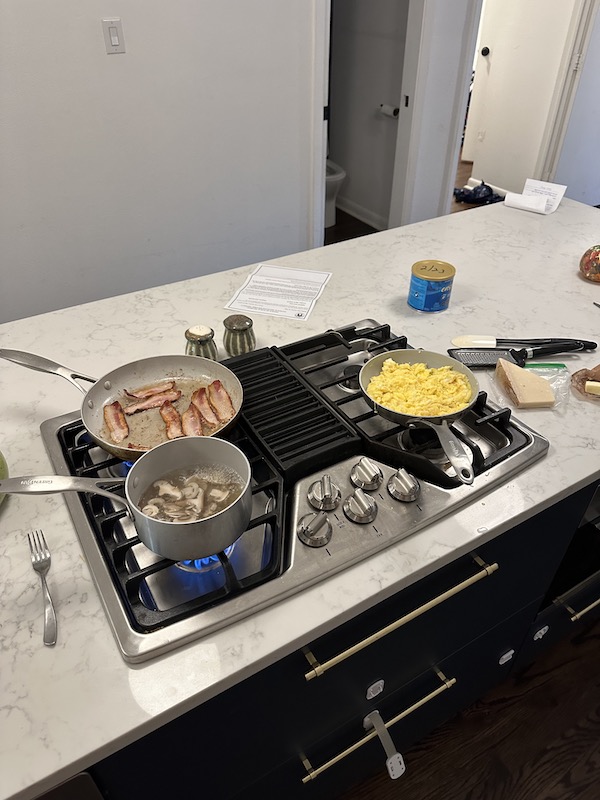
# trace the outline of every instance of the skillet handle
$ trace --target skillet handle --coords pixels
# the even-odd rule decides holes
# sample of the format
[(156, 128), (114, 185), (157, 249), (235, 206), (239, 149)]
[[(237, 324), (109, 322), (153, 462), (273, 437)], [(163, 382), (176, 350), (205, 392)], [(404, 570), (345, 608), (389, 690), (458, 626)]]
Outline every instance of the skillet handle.
[(125, 478), (104, 478), (100, 479), (50, 475), (48, 476), (26, 476), (16, 477), (0, 480), (0, 494), (46, 494), (61, 493), (67, 491), (87, 492), (101, 495), (117, 501), (126, 506), (128, 505), (125, 499), (118, 495), (103, 488), (105, 484), (121, 485), (125, 483)]
[(443, 450), (456, 472), (459, 480), (465, 484), (472, 484), (474, 480), (474, 474), (472, 465), (462, 443), (449, 428), (446, 419), (439, 423), (433, 423), (427, 420), (419, 419), (419, 425), (426, 425), (435, 431), (437, 435)]
[(0, 349), (0, 357), (30, 369), (47, 373), (59, 375), (67, 380), (80, 390), (83, 394), (87, 394), (87, 389), (83, 387), (75, 380), (76, 378), (94, 383), (96, 383), (96, 379), (91, 377), (71, 370), (57, 363), (43, 357), (18, 350), (4, 349)]

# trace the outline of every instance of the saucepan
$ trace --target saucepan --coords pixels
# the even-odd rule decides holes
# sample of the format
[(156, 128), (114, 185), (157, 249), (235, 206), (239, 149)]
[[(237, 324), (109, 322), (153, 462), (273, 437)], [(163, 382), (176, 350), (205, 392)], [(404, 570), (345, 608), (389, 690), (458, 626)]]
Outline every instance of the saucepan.
[[(35, 494), (49, 494), (70, 491), (87, 492), (104, 496), (126, 506), (133, 519), (140, 540), (152, 551), (165, 558), (177, 561), (207, 557), (222, 552), (244, 533), (251, 518), (252, 507), (251, 468), (247, 458), (239, 448), (228, 441), (212, 437), (187, 437), (172, 440), (158, 445), (141, 456), (133, 465), (126, 478), (81, 478), (66, 476), (24, 476), (0, 480), (0, 493)], [(232, 504), (213, 514), (195, 521), (177, 522), (159, 520), (141, 510), (140, 505), (148, 489), (155, 483), (174, 471), (189, 473), (203, 467), (211, 471), (232, 472), (241, 480), (242, 492)], [(124, 484), (125, 498), (108, 490), (104, 486)]]
[[(367, 401), (379, 415), (398, 424), (407, 425), (426, 425), (436, 432), (441, 446), (454, 469), (459, 480), (466, 484), (473, 484), (474, 472), (469, 458), (462, 443), (450, 429), (448, 423), (460, 418), (475, 404), (479, 391), (479, 385), (473, 373), (465, 366), (454, 359), (444, 355), (424, 350), (393, 350), (378, 354), (371, 359), (363, 366), (359, 375), (360, 388)], [(368, 394), (368, 385), (372, 378), (380, 374), (385, 360), (390, 358), (400, 364), (424, 363), (430, 368), (450, 367), (466, 377), (471, 388), (471, 394), (468, 404), (457, 412), (434, 416), (422, 416), (405, 414), (379, 404)]]
[[(0, 357), (31, 369), (61, 376), (78, 388), (85, 395), (81, 408), (82, 421), (92, 439), (107, 452), (123, 460), (134, 461), (148, 450), (166, 440), (165, 423), (161, 417), (159, 407), (126, 416), (130, 433), (119, 444), (112, 440), (104, 418), (104, 408), (118, 401), (124, 405), (134, 401), (125, 393), (135, 391), (142, 387), (152, 387), (174, 380), (182, 396), (174, 404), (184, 411), (189, 405), (192, 393), (198, 388), (207, 386), (217, 379), (229, 395), (234, 415), (225, 423), (220, 425), (206, 435), (220, 434), (231, 427), (237, 419), (242, 405), (243, 397), (242, 386), (236, 375), (220, 363), (202, 357), (181, 355), (151, 357), (124, 365), (97, 379), (80, 373), (40, 356), (16, 350), (0, 349)], [(79, 385), (78, 379), (95, 384), (89, 389)]]

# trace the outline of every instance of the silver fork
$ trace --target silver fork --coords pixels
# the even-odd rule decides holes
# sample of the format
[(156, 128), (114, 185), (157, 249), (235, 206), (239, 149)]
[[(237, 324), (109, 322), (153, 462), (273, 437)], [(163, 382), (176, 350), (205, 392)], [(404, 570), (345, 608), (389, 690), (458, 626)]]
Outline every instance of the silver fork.
[(51, 555), (44, 536), (43, 532), (40, 530), (28, 534), (29, 544), (33, 568), (40, 576), (42, 585), (44, 604), (44, 628), (43, 641), (45, 645), (52, 646), (56, 644), (57, 632), (57, 623), (55, 611), (46, 580), (46, 576), (50, 568), (51, 562)]

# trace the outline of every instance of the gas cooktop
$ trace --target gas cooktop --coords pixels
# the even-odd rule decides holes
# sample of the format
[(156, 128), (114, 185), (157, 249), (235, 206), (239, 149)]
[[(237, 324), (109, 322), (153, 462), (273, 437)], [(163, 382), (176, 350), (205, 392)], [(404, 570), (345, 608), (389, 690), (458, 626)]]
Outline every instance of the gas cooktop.
[[(379, 417), (364, 400), (356, 379), (360, 366), (377, 352), (409, 347), (406, 337), (393, 335), (389, 326), (368, 320), (282, 347), (265, 348), (224, 362), (239, 377), (245, 393), (239, 424), (226, 436), (245, 452), (252, 466), (253, 510), (250, 526), (227, 551), (205, 559), (176, 563), (164, 559), (142, 546), (125, 506), (97, 495), (65, 493), (68, 509), (121, 653), (127, 661), (140, 662), (159, 655), (252, 614), (323, 580), (411, 535), (502, 484), (546, 453), (550, 443), (481, 393), (472, 409), (451, 425), (472, 462), (475, 478), (472, 485), (462, 484), (445, 457), (434, 432), (409, 429)], [(56, 473), (99, 478), (125, 474), (128, 465), (102, 451), (88, 436), (77, 412), (43, 422), (40, 431)]]

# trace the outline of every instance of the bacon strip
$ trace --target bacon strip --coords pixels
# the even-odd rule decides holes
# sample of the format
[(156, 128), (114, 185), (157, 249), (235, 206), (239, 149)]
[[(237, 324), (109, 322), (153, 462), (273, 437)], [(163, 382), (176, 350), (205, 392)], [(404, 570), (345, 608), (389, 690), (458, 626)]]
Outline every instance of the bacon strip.
[(130, 397), (138, 399), (144, 399), (159, 394), (167, 392), (173, 389), (175, 385), (175, 381), (169, 381), (133, 391), (125, 390), (125, 394)]
[(202, 424), (203, 417), (197, 407), (192, 402), (190, 405), (186, 411), (182, 414), (182, 424), (183, 434), (186, 436), (200, 436), (204, 435)]
[(191, 398), (191, 402), (197, 409), (201, 416), (201, 420), (210, 431), (216, 428), (220, 425), (220, 421), (210, 404), (206, 388), (200, 388), (194, 392)]
[(208, 387), (208, 395), (210, 404), (214, 410), (218, 418), (221, 423), (227, 422), (235, 416), (235, 410), (233, 407), (230, 396), (219, 380), (214, 380)]
[(111, 439), (116, 443), (122, 442), (129, 434), (129, 428), (121, 405), (118, 400), (112, 403), (105, 405), (103, 409), (104, 420), (109, 431)]
[(181, 391), (177, 390), (171, 390), (160, 394), (156, 394), (128, 405), (124, 408), (124, 412), (127, 416), (144, 410), (155, 408), (159, 408), (166, 402), (174, 402), (181, 397)]
[(174, 439), (183, 436), (182, 421), (178, 412), (174, 407), (171, 402), (167, 400), (160, 406), (160, 414), (166, 424), (166, 430), (168, 439)]

